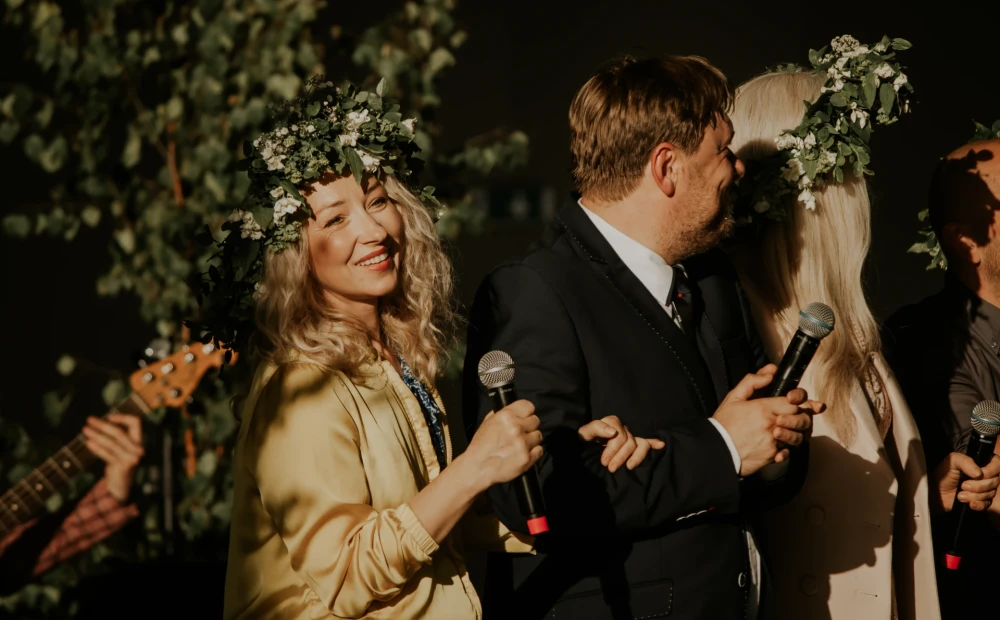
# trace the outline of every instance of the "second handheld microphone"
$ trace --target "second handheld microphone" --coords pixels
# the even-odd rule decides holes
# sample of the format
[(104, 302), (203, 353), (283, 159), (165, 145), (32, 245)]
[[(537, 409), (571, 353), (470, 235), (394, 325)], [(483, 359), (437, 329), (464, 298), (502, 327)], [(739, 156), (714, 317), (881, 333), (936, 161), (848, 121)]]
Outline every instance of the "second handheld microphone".
[[(979, 467), (985, 467), (992, 458), (1000, 429), (1000, 403), (989, 400), (983, 400), (974, 407), (971, 416), (972, 430), (965, 453), (974, 460)], [(956, 497), (963, 483), (970, 478), (963, 474), (960, 478), (954, 504), (955, 520), (956, 524), (953, 538), (945, 557), (947, 570), (957, 570), (960, 566), (965, 538), (969, 529), (967, 521), (971, 512), (967, 503), (960, 503)]]
[[(478, 367), (478, 374), (481, 382), (486, 387), (493, 406), (494, 413), (498, 411), (517, 400), (514, 384), (514, 364), (510, 355), (502, 351), (490, 351), (481, 358)], [(534, 466), (516, 479), (515, 485), (522, 514), (526, 520), (529, 533), (535, 535), (548, 532), (549, 528), (545, 514), (545, 509), (537, 473)]]

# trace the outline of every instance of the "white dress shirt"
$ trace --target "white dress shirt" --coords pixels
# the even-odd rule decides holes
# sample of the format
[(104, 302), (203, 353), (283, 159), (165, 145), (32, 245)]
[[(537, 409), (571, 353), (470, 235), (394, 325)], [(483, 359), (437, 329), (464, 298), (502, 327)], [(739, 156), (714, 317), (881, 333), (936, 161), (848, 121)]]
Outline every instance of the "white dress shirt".
[[(691, 328), (681, 325), (680, 318), (675, 310), (672, 299), (674, 273), (673, 268), (659, 255), (620, 231), (602, 218), (579, 202), (581, 208), (621, 260), (652, 295), (681, 329)], [(751, 573), (751, 594), (748, 603), (748, 620), (755, 618), (760, 592), (760, 558), (751, 531), (745, 530), (750, 559)], [(731, 454), (736, 473), (739, 474), (741, 467), (741, 457), (728, 431), (714, 418), (708, 419), (721, 435)]]

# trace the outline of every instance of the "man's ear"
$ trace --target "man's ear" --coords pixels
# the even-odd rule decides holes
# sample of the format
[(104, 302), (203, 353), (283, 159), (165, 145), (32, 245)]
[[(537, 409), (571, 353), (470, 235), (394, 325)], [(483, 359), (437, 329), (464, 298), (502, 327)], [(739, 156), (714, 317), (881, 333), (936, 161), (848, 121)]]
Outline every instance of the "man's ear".
[(653, 181), (667, 197), (673, 197), (676, 191), (679, 180), (682, 174), (685, 159), (682, 153), (672, 144), (665, 142), (655, 146), (650, 156), (649, 164)]
[(952, 259), (978, 266), (982, 260), (982, 249), (968, 233), (963, 225), (957, 222), (949, 222), (942, 227), (940, 243), (947, 248)]

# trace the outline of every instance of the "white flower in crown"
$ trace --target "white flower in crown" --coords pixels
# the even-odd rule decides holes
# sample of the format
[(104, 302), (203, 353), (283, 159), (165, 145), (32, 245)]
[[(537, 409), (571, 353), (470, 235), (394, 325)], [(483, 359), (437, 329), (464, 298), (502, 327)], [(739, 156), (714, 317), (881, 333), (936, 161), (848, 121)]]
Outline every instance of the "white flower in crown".
[(859, 109), (856, 102), (851, 102), (850, 107), (851, 111), (850, 120), (857, 123), (862, 130), (867, 123), (869, 118), (869, 113), (863, 109)]
[(311, 124), (306, 127), (306, 131), (309, 135), (310, 134), (314, 133), (316, 129), (314, 125)]
[(832, 39), (831, 46), (834, 52), (841, 53), (849, 52), (859, 47), (861, 42), (849, 35), (843, 35)]
[(282, 163), (286, 156), (280, 155), (276, 155), (266, 160), (266, 163), (269, 171), (280, 170), (284, 170), (284, 164)]
[(271, 190), (270, 194), (273, 198), (277, 199), (283, 197), (285, 193), (285, 191), (282, 187), (278, 186)]
[(255, 297), (259, 297), (267, 294), (267, 289), (266, 285), (260, 282), (256, 282), (254, 285)]
[(805, 176), (805, 171), (801, 161), (797, 158), (790, 158), (782, 169), (782, 178), (787, 181), (793, 183), (798, 181), (800, 177)]
[(786, 150), (800, 147), (800, 138), (792, 134), (785, 132), (778, 136), (775, 140), (776, 145), (779, 150)]
[(754, 210), (759, 213), (764, 213), (770, 210), (771, 206), (767, 200), (763, 199), (759, 201), (754, 205)]
[[(897, 91), (899, 90), (901, 86), (905, 85), (908, 81), (907, 77), (904, 73), (900, 73), (896, 78), (893, 83), (894, 90)], [(908, 100), (907, 102), (906, 102), (908, 107)]]
[(832, 151), (824, 151), (822, 157), (822, 161), (828, 165), (832, 165), (836, 164), (837, 159), (837, 155)]
[(814, 133), (810, 132), (806, 137), (803, 142), (804, 147), (809, 148), (816, 146), (817, 141)]
[(357, 140), (360, 136), (359, 131), (347, 132), (349, 133), (340, 134), (339, 138), (342, 145), (347, 146), (356, 146)]
[(228, 222), (237, 222), (242, 220), (243, 218), (244, 211), (240, 209), (235, 209), (228, 218)]
[(279, 223), (283, 220), (285, 216), (293, 213), (301, 206), (301, 202), (289, 196), (282, 197), (274, 205), (274, 220)]
[(263, 238), (263, 232), (260, 226), (253, 217), (252, 213), (243, 211), (241, 218), (242, 222), (241, 227), (241, 238), (249, 238), (253, 240), (259, 240)]
[(407, 128), (411, 133), (415, 133), (416, 118), (411, 118), (409, 119), (405, 119), (400, 123)]
[(815, 197), (810, 189), (804, 189), (798, 196), (798, 200), (804, 203), (805, 207), (809, 210), (816, 210), (816, 201)]
[(375, 172), (378, 168), (380, 164), (380, 159), (364, 151), (359, 151), (360, 158), (365, 167), (366, 171), (371, 172)]
[(369, 112), (366, 108), (360, 112), (356, 111), (349, 112), (346, 117), (345, 129), (350, 132), (355, 132), (364, 124), (370, 120)]
[(893, 76), (895, 72), (890, 65), (886, 63), (882, 63), (882, 64), (874, 69), (873, 72), (878, 78), (887, 79)]

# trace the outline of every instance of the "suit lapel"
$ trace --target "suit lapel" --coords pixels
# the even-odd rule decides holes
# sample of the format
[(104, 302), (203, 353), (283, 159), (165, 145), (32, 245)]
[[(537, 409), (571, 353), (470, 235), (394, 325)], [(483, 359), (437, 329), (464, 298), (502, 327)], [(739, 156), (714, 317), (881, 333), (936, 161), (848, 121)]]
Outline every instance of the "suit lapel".
[(566, 206), (559, 214), (559, 220), (581, 253), (589, 259), (594, 269), (608, 280), (631, 309), (642, 318), (666, 349), (681, 365), (689, 377), (689, 384), (694, 391), (706, 415), (714, 413), (716, 401), (715, 387), (699, 354), (658, 302), (621, 260), (576, 202)]

